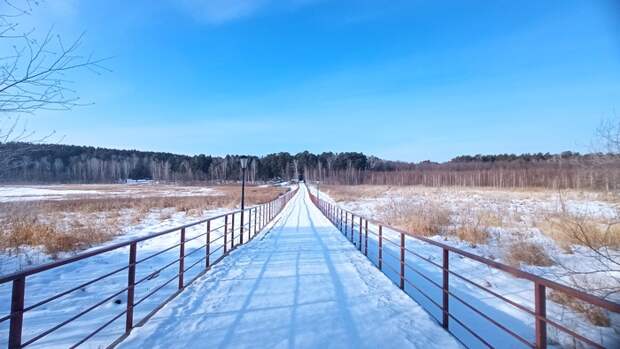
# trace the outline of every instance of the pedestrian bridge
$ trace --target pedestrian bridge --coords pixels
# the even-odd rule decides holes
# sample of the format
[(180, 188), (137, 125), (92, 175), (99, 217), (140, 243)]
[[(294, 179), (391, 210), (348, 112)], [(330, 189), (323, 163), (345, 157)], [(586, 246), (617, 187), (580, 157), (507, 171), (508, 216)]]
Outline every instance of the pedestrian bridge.
[(242, 248), (236, 250), (153, 317), (142, 327), (134, 330), (121, 344), (120, 348), (403, 348), (459, 348), (458, 342), (440, 326), (417, 304), (377, 269), (333, 225), (312, 203), (306, 189), (303, 185), (297, 194), (282, 212), (273, 226)]

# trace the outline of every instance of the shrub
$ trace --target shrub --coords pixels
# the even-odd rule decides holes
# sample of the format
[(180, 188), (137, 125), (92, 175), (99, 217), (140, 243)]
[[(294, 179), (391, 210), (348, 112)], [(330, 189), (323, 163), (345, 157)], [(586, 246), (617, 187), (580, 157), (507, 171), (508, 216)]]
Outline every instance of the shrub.
[(485, 227), (475, 224), (466, 224), (460, 226), (455, 229), (455, 235), (461, 240), (468, 242), (474, 246), (485, 243), (489, 239), (489, 234)]
[(387, 203), (379, 207), (378, 210), (381, 219), (387, 223), (416, 234), (430, 236), (440, 234), (450, 222), (451, 212), (447, 209), (435, 203), (419, 203), (408, 200), (396, 200), (392, 199)]
[(564, 249), (570, 252), (572, 245), (579, 245), (586, 246), (592, 249), (597, 250), (601, 248), (607, 248), (620, 249), (620, 224), (614, 221), (601, 219), (596, 219), (582, 215), (574, 214), (562, 209), (562, 211), (548, 215), (541, 221), (537, 222), (537, 227), (545, 234), (549, 236), (557, 242)]
[(62, 227), (60, 222), (43, 223), (36, 218), (28, 217), (14, 217), (6, 222), (6, 229), (3, 230), (0, 244), (0, 248), (7, 249), (15, 251), (24, 246), (42, 246), (47, 253), (55, 257), (58, 253), (73, 251), (86, 248), (109, 240), (114, 235), (109, 231), (95, 228), (91, 225), (87, 225), (74, 222), (68, 227)]
[[(368, 185), (321, 185), (320, 189), (328, 194), (331, 198), (337, 202), (350, 201), (355, 201), (364, 198), (376, 198), (384, 194), (391, 189), (389, 186)], [(312, 189), (313, 194), (315, 189)]]
[(520, 241), (510, 245), (507, 252), (506, 259), (509, 264), (517, 267), (522, 263), (537, 266), (552, 266), (554, 262), (548, 255), (542, 246), (534, 242)]
[(570, 296), (565, 293), (552, 290), (549, 294), (549, 299), (554, 302), (565, 306), (575, 311), (584, 315), (589, 322), (596, 326), (609, 327), (611, 322), (607, 312), (599, 307), (589, 304)]

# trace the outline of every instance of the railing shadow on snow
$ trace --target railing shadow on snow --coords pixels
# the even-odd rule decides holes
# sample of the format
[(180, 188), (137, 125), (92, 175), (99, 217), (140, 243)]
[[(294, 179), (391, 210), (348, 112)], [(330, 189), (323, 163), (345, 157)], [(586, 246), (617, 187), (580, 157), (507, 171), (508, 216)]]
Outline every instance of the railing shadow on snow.
[[(59, 346), (53, 339), (46, 344), (39, 341), (53, 334), (60, 334), (58, 330), (73, 322), (85, 321), (78, 324), (79, 329), (70, 331), (74, 336), (76, 331), (83, 334), (80, 340), (68, 346), (74, 348), (87, 342), (121, 318), (125, 318), (124, 330), (107, 336), (112, 341), (107, 344), (112, 348), (128, 335), (134, 327), (142, 325), (159, 310), (238, 246), (248, 242), (263, 230), (279, 213), (297, 192), (298, 187), (269, 202), (241, 210), (237, 210), (131, 240), (87, 251), (68, 258), (52, 262), (0, 277), (0, 286), (11, 284), (10, 309), (6, 315), (0, 315), (0, 325), (8, 323), (8, 331), (0, 330), (0, 336), (8, 332), (8, 348), (23, 348), (35, 344)], [(113, 270), (106, 270), (104, 265), (96, 265), (93, 272), (107, 271), (96, 278), (86, 278), (77, 285), (58, 293), (43, 288), (37, 296), (28, 292), (33, 301), (27, 302), (28, 278), (43, 277), (46, 272), (65, 267), (70, 268), (69, 273), (91, 274), (84, 269), (83, 263), (109, 263), (100, 256), (114, 254), (127, 258), (127, 263)], [(76, 302), (80, 301), (81, 295), (90, 286), (98, 286), (97, 291), (108, 291), (96, 304), (85, 304), (76, 315), (64, 316), (53, 326), (36, 332), (24, 339), (27, 327), (23, 316), (36, 309), (43, 313), (44, 318), (46, 314), (57, 313), (64, 315), (65, 309), (49, 309), (55, 302), (73, 294), (78, 294)], [(122, 303), (119, 298), (123, 298), (126, 304), (123, 311), (111, 315), (106, 310), (102, 316), (92, 314), (94, 310), (104, 308), (112, 302)], [(159, 249), (157, 238), (171, 239), (176, 242)], [(123, 282), (124, 287), (110, 291), (101, 282), (112, 284)], [(143, 290), (138, 289), (163, 276), (167, 279), (164, 283), (154, 286), (145, 286)], [(141, 259), (137, 254), (144, 249), (140, 246), (149, 246), (143, 252), (152, 252)], [(55, 274), (52, 281), (49, 276), (43, 280), (63, 285)], [(187, 282), (186, 277), (192, 269), (195, 275)], [(77, 306), (72, 302), (62, 304), (65, 308)], [(141, 270), (137, 267), (158, 262), (156, 266), (150, 265)], [(43, 327), (51, 321), (44, 320), (38, 327)], [(167, 290), (171, 294), (166, 297), (159, 295)], [(66, 346), (66, 335), (60, 342), (62, 346)], [(171, 261), (164, 258), (169, 256), (178, 257)], [(188, 237), (190, 230), (199, 232)], [(144, 315), (138, 320), (135, 312)], [(138, 309), (139, 304), (148, 309)], [(186, 246), (192, 249), (186, 252)], [(173, 267), (177, 265), (175, 274)], [(194, 268), (202, 264), (201, 268)]]
[[(552, 340), (547, 332), (553, 330), (556, 338), (567, 336), (571, 338), (570, 345), (576, 347), (612, 348), (619, 343), (604, 343), (585, 328), (570, 328), (548, 314), (547, 289), (559, 292), (590, 306), (596, 306), (616, 316), (620, 315), (620, 304), (612, 302), (521, 270), (471, 253), (385, 224), (356, 214), (324, 200), (309, 192), (312, 201), (321, 211), (372, 263), (405, 292), (415, 300), (441, 325), (466, 347), (534, 348), (545, 349), (547, 345), (562, 344)], [(480, 265), (485, 266), (485, 272), (519, 283), (519, 289), (493, 290), (491, 286), (472, 280), (471, 272), (479, 269)], [(458, 259), (458, 263), (449, 260), (451, 256)], [(566, 337), (561, 342), (567, 344)]]

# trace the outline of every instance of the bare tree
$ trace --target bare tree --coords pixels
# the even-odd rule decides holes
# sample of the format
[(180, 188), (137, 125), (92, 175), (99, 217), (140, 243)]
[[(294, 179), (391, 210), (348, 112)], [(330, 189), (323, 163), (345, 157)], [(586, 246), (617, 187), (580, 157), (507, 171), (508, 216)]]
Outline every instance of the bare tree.
[[(92, 55), (81, 55), (84, 32), (72, 41), (67, 43), (55, 32), (53, 27), (42, 33), (35, 28), (25, 28), (23, 22), (41, 3), (33, 0), (0, 0), (0, 143), (15, 142), (42, 142), (50, 139), (55, 132), (36, 137), (23, 118), (23, 114), (32, 114), (41, 110), (68, 110), (76, 106), (84, 104), (70, 86), (72, 81), (68, 79), (68, 73), (81, 69), (86, 69), (98, 74), (107, 69), (101, 65), (104, 59), (94, 59)], [(15, 158), (16, 154), (0, 154), (0, 166), (7, 166)]]
[(614, 111), (614, 117), (603, 120), (596, 131), (596, 135), (600, 144), (605, 152), (609, 154), (620, 154), (620, 119)]

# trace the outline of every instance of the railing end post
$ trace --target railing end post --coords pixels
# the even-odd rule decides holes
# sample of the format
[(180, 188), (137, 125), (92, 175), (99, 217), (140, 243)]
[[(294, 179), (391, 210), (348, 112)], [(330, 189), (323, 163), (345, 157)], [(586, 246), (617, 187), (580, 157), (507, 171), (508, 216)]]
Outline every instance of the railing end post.
[(184, 288), (184, 269), (185, 247), (185, 228), (182, 228), (181, 231), (180, 239), (179, 260), (179, 266), (178, 285), (178, 289), (180, 290)]
[(400, 284), (400, 288), (404, 290), (405, 284), (405, 236), (403, 232), (401, 232), (400, 235)]
[(21, 276), (14, 280), (12, 284), (11, 307), (11, 312), (8, 348), (13, 349), (21, 348), (22, 340), (23, 316), (24, 308), (25, 286), (25, 276)]
[(540, 282), (535, 282), (534, 286), (535, 298), (535, 309), (536, 319), (535, 323), (536, 339), (536, 349), (547, 349), (547, 335), (546, 312), (546, 291), (545, 286), (539, 283)]
[(445, 330), (449, 329), (449, 250), (443, 247), (443, 306), (442, 313), (443, 311), (442, 325)]
[(207, 222), (206, 244), (205, 249), (206, 247), (205, 256), (205, 269), (208, 269), (210, 266), (210, 244), (211, 240), (210, 236), (211, 230), (211, 222), (210, 218)]
[(128, 268), (127, 300), (126, 309), (126, 317), (125, 332), (128, 333), (132, 330), (133, 326), (133, 311), (134, 305), (135, 283), (136, 260), (137, 254), (137, 243), (133, 241), (130, 245)]
[(383, 260), (382, 262), (383, 257), (383, 253), (382, 248), (383, 238), (382, 234), (383, 226), (381, 225), (379, 225), (379, 230), (378, 235), (379, 233), (378, 250), (378, 264), (379, 270), (382, 270), (382, 268)]

